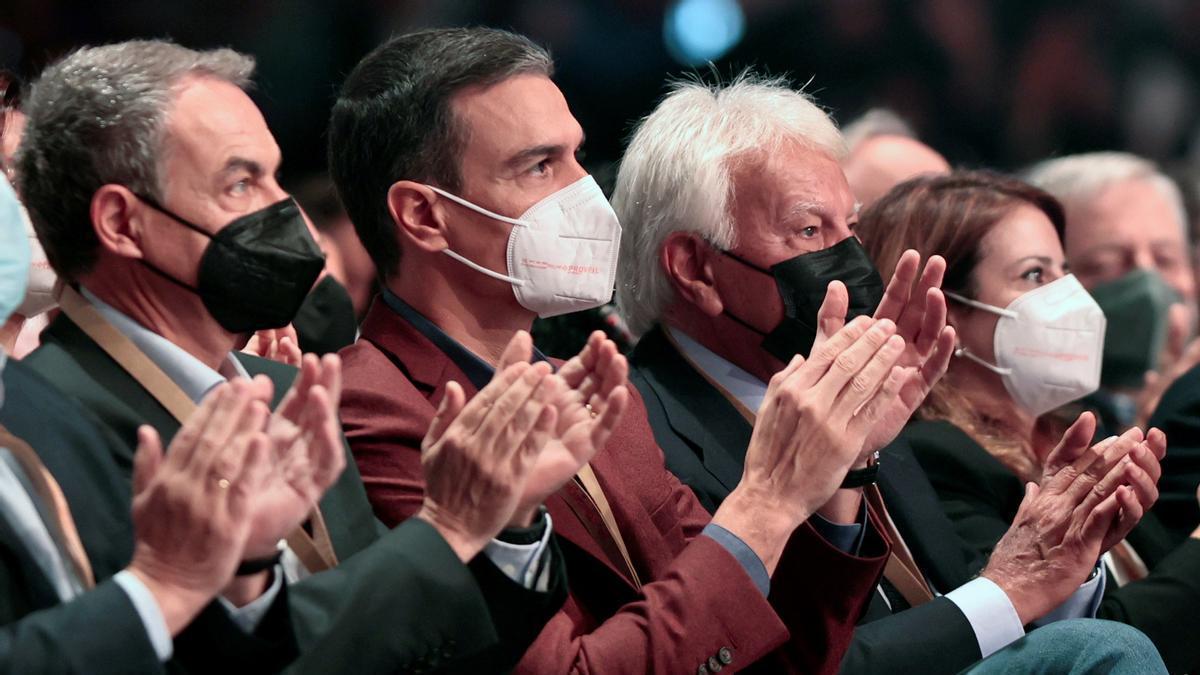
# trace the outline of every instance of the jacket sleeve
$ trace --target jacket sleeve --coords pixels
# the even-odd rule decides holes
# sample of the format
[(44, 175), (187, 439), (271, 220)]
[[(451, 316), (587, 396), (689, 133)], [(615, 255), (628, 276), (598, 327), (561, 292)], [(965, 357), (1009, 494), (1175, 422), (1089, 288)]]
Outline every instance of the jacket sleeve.
[(950, 599), (940, 597), (922, 605), (859, 626), (841, 664), (840, 672), (846, 675), (867, 674), (888, 674), (903, 675), (908, 673), (929, 672), (958, 673), (980, 660), (981, 656), (974, 630), (962, 612)]
[(29, 614), (0, 629), (0, 673), (18, 675), (30, 673), (71, 673), (122, 674), (159, 673), (163, 670), (140, 617), (126, 594), (115, 582), (109, 580), (66, 603)]

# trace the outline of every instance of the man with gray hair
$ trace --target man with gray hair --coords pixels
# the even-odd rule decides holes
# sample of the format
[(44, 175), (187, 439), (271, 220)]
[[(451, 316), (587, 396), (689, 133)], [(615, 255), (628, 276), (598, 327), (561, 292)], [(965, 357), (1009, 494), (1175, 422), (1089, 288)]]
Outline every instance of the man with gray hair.
[[(63, 314), (45, 330), (42, 345), (23, 362), (82, 404), (123, 444), (105, 459), (127, 478), (138, 427), (147, 423), (169, 441), (206, 392), (228, 379), (253, 388), (275, 408), (262, 425), (276, 445), (320, 448), (340, 462), (290, 464), (257, 518), (235, 579), (204, 612), (217, 636), (237, 651), (214, 651), (198, 669), (277, 670), (299, 656), (298, 668), (314, 672), (467, 671), (511, 666), (564, 599), (562, 564), (548, 540), (549, 524), (515, 542), (502, 533), (516, 507), (516, 497), (543, 442), (539, 389), (549, 370), (517, 366), (498, 375), (474, 406), (444, 410), (439, 425), (424, 437), (423, 469), (433, 473), (449, 462), (473, 488), (432, 481), (418, 518), (387, 533), (372, 516), (360, 477), (347, 456), (336, 414), (342, 385), (339, 358), (305, 356), (300, 370), (232, 351), (246, 333), (288, 324), (316, 279), (324, 261), (297, 207), (276, 181), (281, 154), (258, 109), (246, 93), (255, 62), (231, 50), (195, 51), (162, 41), (133, 41), (79, 50), (49, 67), (34, 85), (26, 105), (28, 122), (17, 160), (20, 190), (51, 264), (66, 285), (60, 298)], [(127, 537), (96, 540), (90, 556), (110, 560), (129, 556)], [(310, 483), (332, 470), (338, 478), (319, 504)], [(230, 482), (220, 477), (207, 489), (226, 489)], [(287, 527), (290, 513), (305, 523), (303, 527)]]
[[(818, 513), (822, 528), (853, 551), (867, 522), (886, 530), (894, 547), (880, 586), (841, 664), (842, 672), (958, 672), (977, 663), (980, 672), (1025, 670), (1043, 659), (1066, 669), (1075, 655), (1056, 663), (1053, 653), (1064, 631), (1088, 633), (1096, 659), (1115, 650), (1097, 645), (1113, 635), (1133, 631), (1095, 623), (1072, 624), (1025, 636), (1024, 626), (1044, 618), (1092, 616), (1104, 579), (1094, 574), (1103, 531), (1077, 540), (1047, 527), (1053, 519), (1014, 526), (988, 562), (972, 560), (965, 543), (956, 536), (910, 450), (894, 439), (947, 367), (955, 341), (940, 286), (946, 262), (933, 255), (919, 275), (919, 255), (906, 252), (887, 288), (854, 233), (858, 206), (837, 161), (845, 154), (843, 139), (825, 112), (784, 82), (744, 75), (725, 85), (678, 83), (634, 133), (621, 163), (612, 202), (624, 226), (617, 301), (632, 330), (643, 335), (631, 358), (633, 383), (642, 393), (653, 430), (670, 468), (712, 509), (722, 509), (742, 473), (747, 445), (766, 423), (768, 382), (801, 358), (818, 362), (836, 330), (868, 317), (893, 325), (903, 353), (898, 366), (902, 394), (873, 425), (849, 478)], [(1092, 509), (1078, 507), (1080, 498), (1047, 489), (1024, 507), (1084, 521)], [(1033, 574), (1053, 556), (1055, 573)], [(1073, 482), (1082, 473), (1068, 466), (1062, 475)]]
[(1095, 152), (1046, 160), (1027, 170), (1028, 181), (1046, 190), (1062, 202), (1066, 216), (1063, 247), (1071, 270), (1096, 299), (1108, 319), (1101, 379), (1102, 389), (1096, 398), (1107, 425), (1116, 430), (1145, 422), (1170, 382), (1196, 362), (1199, 352), (1180, 363), (1187, 339), (1193, 335), (1196, 318), (1196, 286), (1188, 244), (1188, 224), (1179, 188), (1153, 162), (1125, 152)]
[(869, 206), (901, 182), (919, 175), (947, 173), (951, 168), (940, 153), (920, 141), (911, 126), (891, 110), (876, 107), (843, 127), (847, 151), (840, 163), (853, 193), (863, 207)]

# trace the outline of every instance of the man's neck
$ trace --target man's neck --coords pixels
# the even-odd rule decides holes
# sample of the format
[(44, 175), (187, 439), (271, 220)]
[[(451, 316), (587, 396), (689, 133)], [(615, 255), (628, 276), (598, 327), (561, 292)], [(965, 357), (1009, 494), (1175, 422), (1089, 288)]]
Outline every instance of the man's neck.
[(702, 346), (764, 382), (768, 382), (784, 365), (760, 347), (763, 337), (731, 321), (707, 316), (691, 309), (675, 306), (668, 309), (663, 320), (666, 325), (686, 334)]
[(149, 272), (142, 274), (128, 270), (118, 270), (111, 273), (91, 273), (81, 280), (81, 285), (102, 301), (149, 330), (155, 332), (187, 352), (214, 370), (218, 370), (230, 351), (234, 348), (236, 337), (223, 329), (211, 316), (197, 295)]
[[(387, 280), (389, 290), (456, 341), (491, 365), (496, 365), (513, 335), (520, 330), (530, 331), (535, 315), (517, 304), (514, 297), (499, 301), (493, 297), (481, 297), (465, 289), (452, 286), (441, 277), (427, 268), (418, 272), (404, 272), (403, 262), (400, 273)], [(469, 270), (463, 274), (479, 274)]]

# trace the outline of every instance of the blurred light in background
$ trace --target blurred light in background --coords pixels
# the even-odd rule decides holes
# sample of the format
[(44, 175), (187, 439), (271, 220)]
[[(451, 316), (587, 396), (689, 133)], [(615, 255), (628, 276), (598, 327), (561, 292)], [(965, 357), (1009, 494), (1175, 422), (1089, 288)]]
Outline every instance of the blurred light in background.
[(743, 37), (745, 26), (745, 16), (737, 0), (679, 0), (668, 7), (664, 24), (664, 37), (667, 49), (674, 59), (683, 65), (694, 66), (718, 59), (738, 43)]

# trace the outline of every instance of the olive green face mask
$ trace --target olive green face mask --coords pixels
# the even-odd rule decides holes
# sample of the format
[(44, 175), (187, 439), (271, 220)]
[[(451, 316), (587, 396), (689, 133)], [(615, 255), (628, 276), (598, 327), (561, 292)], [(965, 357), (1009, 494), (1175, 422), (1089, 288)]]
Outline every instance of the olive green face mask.
[(1105, 314), (1107, 325), (1103, 353), (1101, 385), (1107, 388), (1134, 388), (1142, 386), (1146, 372), (1156, 368), (1167, 338), (1169, 307), (1180, 300), (1178, 294), (1154, 270), (1136, 270), (1114, 280), (1097, 286), (1090, 292)]

